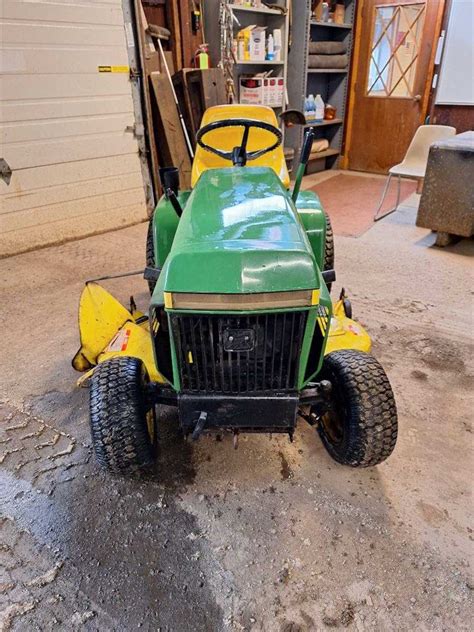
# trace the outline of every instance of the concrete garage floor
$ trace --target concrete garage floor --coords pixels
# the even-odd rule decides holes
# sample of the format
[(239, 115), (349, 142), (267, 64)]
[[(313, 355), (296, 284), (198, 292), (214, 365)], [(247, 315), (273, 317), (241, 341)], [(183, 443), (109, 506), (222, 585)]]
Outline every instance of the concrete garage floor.
[[(0, 630), (257, 630), (290, 632), (328, 629), (369, 630), (468, 630), (473, 619), (471, 559), (472, 553), (472, 392), (472, 278), (468, 271), (474, 242), (464, 241), (442, 251), (433, 247), (434, 236), (414, 226), (414, 209), (404, 208), (359, 238), (336, 238), (337, 292), (343, 283), (352, 298), (355, 313), (374, 336), (374, 352), (388, 372), (395, 391), (400, 415), (399, 443), (391, 459), (375, 469), (355, 470), (336, 465), (327, 455), (314, 430), (301, 420), (293, 445), (285, 437), (243, 436), (236, 452), (230, 439), (219, 442), (206, 438), (191, 446), (180, 441), (173, 410), (162, 410), (161, 453), (154, 472), (131, 479), (113, 478), (98, 469), (91, 454), (87, 389), (77, 389), (70, 360), (78, 346), (77, 306), (84, 279), (142, 267), (146, 228), (145, 224), (0, 261), (1, 279), (1, 359), (0, 502), (3, 512), (1, 532)], [(143, 306), (147, 299), (145, 283), (136, 277), (106, 284), (124, 301), (132, 292)]]

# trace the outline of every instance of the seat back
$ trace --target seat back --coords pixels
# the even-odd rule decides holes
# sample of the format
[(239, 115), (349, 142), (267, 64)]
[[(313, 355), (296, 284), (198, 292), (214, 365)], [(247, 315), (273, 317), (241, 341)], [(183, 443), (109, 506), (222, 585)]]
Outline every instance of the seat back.
[(428, 159), (429, 151), (431, 144), (437, 141), (446, 139), (452, 137), (457, 133), (454, 127), (439, 125), (421, 125), (416, 131), (414, 136), (408, 148), (402, 164), (405, 169), (411, 169), (425, 172)]
[[(270, 107), (237, 104), (213, 106), (205, 111), (201, 124), (202, 127), (212, 122), (228, 119), (239, 118), (261, 121), (272, 125), (278, 128), (278, 122), (274, 112)], [(290, 185), (290, 179), (285, 159), (282, 144), (274, 150), (246, 164), (250, 167), (260, 167), (265, 166), (273, 169), (287, 189)], [(241, 143), (244, 128), (238, 126), (215, 130), (206, 134), (203, 140), (207, 144), (226, 151), (230, 151)], [(202, 173), (208, 169), (231, 167), (231, 162), (203, 149), (198, 144), (192, 167), (192, 179), (191, 186), (194, 187)], [(274, 144), (275, 136), (270, 132), (253, 127), (250, 131), (247, 147), (247, 151), (254, 151)]]

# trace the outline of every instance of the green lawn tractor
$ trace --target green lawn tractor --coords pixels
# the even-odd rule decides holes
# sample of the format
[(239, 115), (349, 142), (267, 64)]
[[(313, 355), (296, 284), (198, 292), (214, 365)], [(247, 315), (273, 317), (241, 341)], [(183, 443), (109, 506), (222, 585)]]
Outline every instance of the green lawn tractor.
[[(362, 326), (352, 319), (351, 306), (343, 292), (333, 306), (329, 292), (334, 279), (334, 249), (330, 222), (314, 192), (299, 190), (312, 142), (312, 132), (307, 134), (294, 187), (292, 191), (281, 143), (283, 137), (272, 109), (261, 106), (228, 105), (210, 108), (205, 114), (198, 135), (191, 190), (180, 190), (177, 168), (162, 169), (163, 194), (149, 223), (145, 277), (152, 292), (148, 315), (124, 307), (98, 284), (88, 281), (82, 295), (79, 314), (81, 345), (72, 366), (86, 374), (79, 381), (90, 383), (90, 421), (95, 452), (99, 463), (113, 473), (123, 473), (152, 464), (160, 436), (160, 405), (177, 406), (182, 434), (196, 440), (204, 433), (231, 433), (236, 441), (241, 432), (286, 433), (292, 438), (299, 418), (315, 426), (327, 451), (339, 463), (361, 467), (378, 465), (393, 452), (397, 435), (397, 413), (392, 390), (382, 366), (370, 354), (370, 338)], [(288, 111), (286, 123), (302, 115)]]

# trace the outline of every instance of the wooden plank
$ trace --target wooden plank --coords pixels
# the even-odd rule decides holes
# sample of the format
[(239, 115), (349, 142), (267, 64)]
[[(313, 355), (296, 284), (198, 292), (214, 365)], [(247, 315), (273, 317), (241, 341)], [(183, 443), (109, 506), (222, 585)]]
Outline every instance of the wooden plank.
[(161, 184), (159, 178), (159, 168), (160, 164), (153, 126), (153, 111), (150, 90), (149, 76), (160, 68), (159, 57), (157, 52), (153, 53), (150, 51), (149, 44), (146, 32), (147, 23), (143, 8), (140, 0), (134, 0), (135, 4), (135, 13), (137, 17), (137, 28), (139, 51), (142, 70), (143, 74), (142, 81), (145, 108), (144, 117), (146, 128), (146, 135), (148, 144), (150, 151), (152, 181), (156, 199), (158, 199), (161, 193)]
[(195, 149), (195, 137), (199, 124), (193, 115), (193, 110), (190, 93), (188, 79), (189, 74), (195, 72), (195, 69), (182, 68), (178, 73), (173, 74), (173, 82), (176, 94), (179, 101), (187, 129), (188, 129), (193, 146)]
[(224, 75), (221, 69), (214, 68), (210, 69), (200, 70), (195, 69), (187, 73), (186, 77), (194, 134), (199, 129), (204, 112), (210, 107), (227, 103)]
[(174, 166), (179, 169), (182, 188), (189, 188), (191, 180), (191, 163), (176, 106), (173, 99), (172, 90), (167, 77), (159, 73), (152, 73), (150, 77), (154, 95), (154, 108), (157, 136), (160, 149), (160, 155), (163, 156), (164, 166)]
[(201, 81), (203, 102), (204, 110), (216, 105), (227, 104), (227, 98), (223, 71), (219, 68), (212, 68), (201, 71)]
[[(192, 29), (192, 10), (197, 7), (198, 3), (192, 0), (183, 0), (180, 4), (180, 25), (182, 52), (182, 65), (185, 67), (189, 67), (193, 65), (193, 61), (194, 55), (199, 46), (203, 43), (202, 32), (202, 15), (201, 18), (201, 29), (195, 34)], [(217, 21), (216, 22), (216, 28), (218, 28)]]
[(173, 55), (175, 71), (179, 71), (183, 67), (182, 58), (182, 50), (181, 35), (179, 15), (179, 4), (178, 0), (168, 0), (166, 4), (167, 19), (168, 27), (171, 32), (171, 44)]

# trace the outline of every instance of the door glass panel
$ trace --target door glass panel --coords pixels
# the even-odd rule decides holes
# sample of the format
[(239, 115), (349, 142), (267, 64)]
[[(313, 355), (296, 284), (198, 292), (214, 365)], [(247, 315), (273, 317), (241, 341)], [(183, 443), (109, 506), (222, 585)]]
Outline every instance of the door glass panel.
[(418, 2), (411, 4), (376, 6), (374, 10), (372, 29), (372, 44), (370, 52), (369, 69), (367, 84), (367, 95), (377, 97), (413, 97), (417, 63), (423, 28), (425, 9), (425, 3)]

